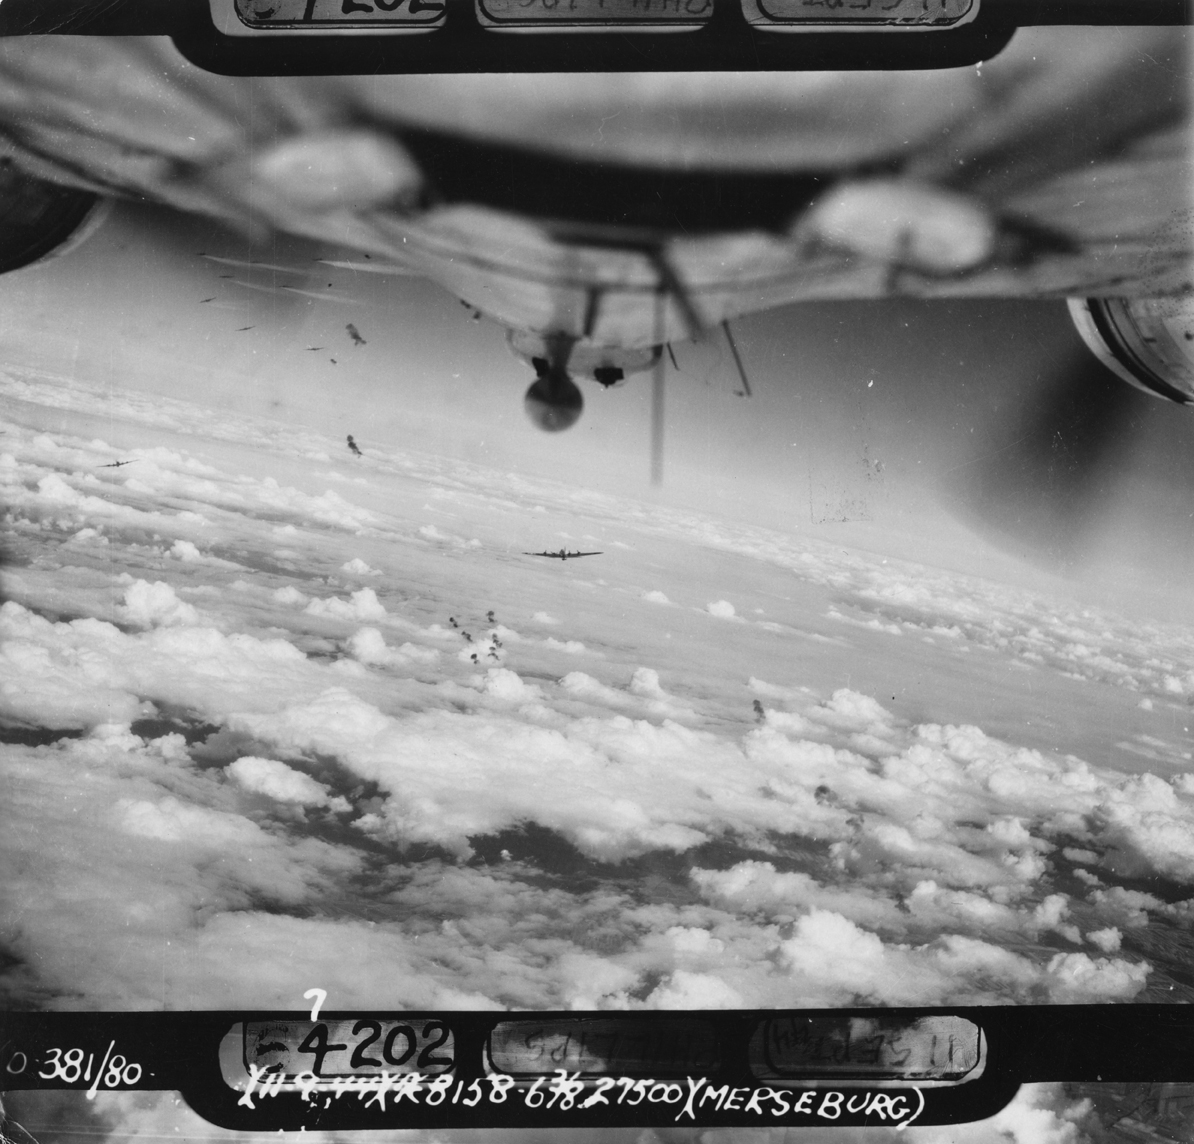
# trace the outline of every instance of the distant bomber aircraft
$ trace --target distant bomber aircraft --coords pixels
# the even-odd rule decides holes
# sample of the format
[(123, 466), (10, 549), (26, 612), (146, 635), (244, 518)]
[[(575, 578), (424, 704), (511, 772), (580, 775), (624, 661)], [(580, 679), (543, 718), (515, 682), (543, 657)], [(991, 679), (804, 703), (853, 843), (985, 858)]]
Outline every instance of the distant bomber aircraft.
[(569, 552), (562, 549), (556, 552), (550, 552), (546, 551), (534, 553), (524, 552), (525, 555), (539, 556), (564, 560), (572, 558), (604, 554), (600, 552), (581, 552), (577, 551)]

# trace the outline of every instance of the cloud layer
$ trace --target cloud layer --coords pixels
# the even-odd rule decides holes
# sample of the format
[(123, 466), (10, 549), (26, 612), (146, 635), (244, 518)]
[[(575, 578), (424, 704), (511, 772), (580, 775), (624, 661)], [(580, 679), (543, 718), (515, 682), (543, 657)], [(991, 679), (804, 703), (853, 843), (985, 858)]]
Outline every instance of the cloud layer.
[[(464, 466), (373, 450), (333, 492), (332, 441), (243, 419), (230, 426), (190, 406), (8, 376), (0, 394), (23, 402), (0, 457), (12, 558), (1, 615), (0, 688), (7, 716), (2, 847), (12, 905), (3, 916), (14, 1004), (122, 1008), (293, 1007), (315, 986), (337, 1007), (641, 1008), (1193, 1000), (1183, 968), (1194, 951), (1194, 798), (1187, 717), (1194, 632), (1113, 615), (1002, 585)], [(597, 538), (608, 555), (582, 567), (522, 559), (519, 552), (568, 541), (564, 529)], [(118, 451), (95, 434), (102, 417), (156, 443)], [(36, 410), (55, 402), (73, 430), (43, 433)]]

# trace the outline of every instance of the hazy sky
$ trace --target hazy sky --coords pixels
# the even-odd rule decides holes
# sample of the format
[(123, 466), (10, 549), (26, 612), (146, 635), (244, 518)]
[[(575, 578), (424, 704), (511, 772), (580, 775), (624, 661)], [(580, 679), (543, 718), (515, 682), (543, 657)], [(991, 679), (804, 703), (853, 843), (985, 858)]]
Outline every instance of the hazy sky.
[[(329, 268), (313, 260), (330, 252), (285, 237), (259, 246), (212, 224), (125, 205), (79, 250), (0, 280), (0, 354), (6, 362), (187, 399), (353, 434), (362, 445), (400, 445), (646, 500), (691, 507), (749, 521), (1015, 576), (1034, 564), (1096, 578), (1130, 598), (1159, 589), (1169, 595), (1143, 605), (1154, 611), (1180, 607), (1194, 545), (1187, 502), (1194, 483), (1194, 420), (1188, 412), (1110, 384), (1112, 432), (1091, 439), (1081, 384), (1062, 384), (1071, 373), (1088, 369), (1092, 394), (1108, 385), (1073, 331), (1062, 302), (1002, 301), (820, 303), (755, 315), (734, 324), (755, 396), (745, 400), (721, 334), (675, 348), (681, 373), (668, 373), (665, 488), (657, 493), (648, 482), (648, 381), (643, 375), (608, 393), (586, 383), (587, 413), (575, 430), (553, 436), (532, 429), (520, 408), (529, 370), (506, 350), (503, 330), (486, 319), (476, 324), (458, 301), (424, 280)], [(1034, 406), (1060, 385), (1064, 395), (1041, 413)], [(368, 344), (355, 347), (344, 327), (352, 321)], [(972, 527), (1014, 558), (1003, 562)]]

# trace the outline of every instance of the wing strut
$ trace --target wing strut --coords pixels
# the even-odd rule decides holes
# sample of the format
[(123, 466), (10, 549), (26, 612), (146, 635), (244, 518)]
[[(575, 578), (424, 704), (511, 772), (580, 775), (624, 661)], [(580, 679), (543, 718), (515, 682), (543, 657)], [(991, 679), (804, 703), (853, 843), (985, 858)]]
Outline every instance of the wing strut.
[[(673, 297), (685, 325), (690, 340), (699, 341), (705, 328), (705, 324), (687, 288), (679, 276), (662, 248), (652, 246), (645, 253), (659, 276), (659, 284), (665, 294), (669, 294)], [(662, 320), (657, 331), (658, 344), (663, 341)]]
[(663, 339), (664, 309), (666, 298), (664, 284), (655, 292), (655, 320), (656, 352), (652, 376), (652, 398), (650, 422), (651, 445), (651, 484), (657, 488), (663, 484), (664, 409), (665, 362), (660, 344)]
[[(665, 308), (669, 296), (673, 298), (690, 340), (699, 341), (703, 336), (705, 323), (690, 293), (673, 266), (662, 246), (650, 246), (643, 251), (658, 275), (655, 293), (655, 355), (652, 380), (651, 431), (651, 484), (659, 488), (663, 479), (664, 402), (666, 367), (663, 356), (665, 341)], [(677, 368), (675, 356), (669, 340), (666, 347), (673, 366)]]
[(583, 337), (591, 338), (595, 328), (603, 290), (596, 286), (589, 286), (586, 291), (586, 301), (583, 322)]
[(734, 340), (728, 320), (724, 320), (722, 325), (726, 338), (731, 350), (743, 387), (745, 396), (752, 397), (752, 391), (738, 349)]

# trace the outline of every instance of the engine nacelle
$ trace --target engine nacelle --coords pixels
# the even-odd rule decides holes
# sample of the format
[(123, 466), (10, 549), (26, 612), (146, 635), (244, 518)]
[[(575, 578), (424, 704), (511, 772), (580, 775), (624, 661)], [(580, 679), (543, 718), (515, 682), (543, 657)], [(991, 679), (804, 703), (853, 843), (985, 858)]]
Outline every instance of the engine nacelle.
[(1151, 298), (1068, 299), (1070, 314), (1083, 340), (1101, 362), (1129, 384), (1148, 393), (1182, 404), (1194, 403), (1194, 295), (1177, 297)]
[(38, 179), (23, 172), (10, 161), (0, 160), (0, 274), (16, 270), (69, 250), (91, 234), (106, 215), (109, 202), (94, 193)]

